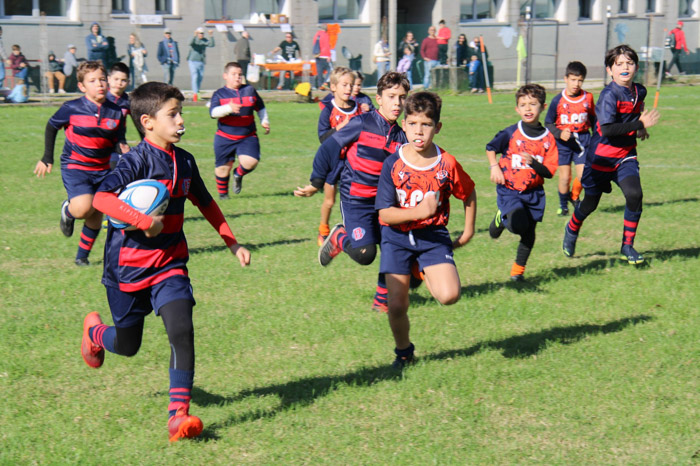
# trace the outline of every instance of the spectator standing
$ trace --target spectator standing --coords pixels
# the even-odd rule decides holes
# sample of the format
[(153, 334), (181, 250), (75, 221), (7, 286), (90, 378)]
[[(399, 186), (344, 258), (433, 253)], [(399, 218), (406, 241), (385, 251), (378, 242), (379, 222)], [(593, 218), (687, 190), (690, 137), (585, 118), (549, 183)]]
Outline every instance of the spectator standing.
[(147, 56), (147, 51), (138, 37), (135, 33), (131, 33), (129, 37), (129, 43), (127, 47), (127, 52), (129, 56), (129, 67), (131, 75), (130, 85), (132, 89), (143, 83), (147, 82), (147, 74), (148, 68), (145, 61), (145, 57)]
[(91, 33), (87, 35), (85, 41), (88, 54), (88, 61), (100, 61), (106, 68), (107, 64), (107, 54), (109, 47), (107, 40), (101, 33), (101, 28), (98, 22), (93, 22), (91, 25)]
[(170, 29), (164, 29), (164, 39), (159, 43), (158, 48), (157, 57), (163, 69), (164, 73), (163, 81), (171, 85), (173, 84), (174, 73), (180, 62), (178, 43), (172, 39), (172, 34)]
[(671, 47), (672, 59), (669, 65), (666, 69), (666, 74), (669, 78), (671, 76), (670, 69), (675, 64), (678, 69), (680, 75), (686, 74), (682, 69), (680, 61), (680, 56), (684, 50), (686, 54), (690, 54), (687, 46), (685, 34), (683, 30), (684, 23), (678, 20), (676, 28), (672, 29), (669, 34), (673, 36), (673, 46)]
[(236, 61), (241, 65), (242, 72), (245, 77), (247, 72), (247, 68), (251, 60), (251, 53), (249, 40), (251, 35), (246, 31), (241, 32), (241, 38), (237, 41), (235, 46), (234, 51), (236, 57)]
[(206, 48), (215, 46), (215, 42), (212, 28), (208, 32), (210, 37), (206, 39), (204, 28), (198, 27), (195, 31), (194, 35), (190, 42), (190, 48), (187, 59), (191, 75), (191, 84), (193, 92), (196, 96), (199, 92), (204, 73), (204, 69), (206, 61)]
[(328, 27), (327, 23), (319, 26), (321, 29), (314, 34), (312, 52), (315, 58), (317, 75), (316, 78), (316, 88), (322, 90), (328, 90), (326, 83), (330, 77), (331, 65), (330, 39), (327, 31)]
[(75, 73), (75, 71), (78, 66), (78, 61), (75, 55), (76, 50), (76, 46), (72, 44), (69, 44), (63, 58), (63, 73), (66, 77), (66, 81), (64, 88), (71, 92), (75, 91), (77, 83), (77, 79)]
[(5, 64), (8, 60), (8, 57), (4, 49), (4, 45), (2, 39), (2, 28), (0, 25), (0, 88), (4, 88), (5, 70)]
[(377, 79), (381, 78), (385, 73), (389, 71), (390, 65), (390, 58), (391, 54), (388, 43), (386, 37), (382, 37), (374, 46), (373, 55), (374, 61), (377, 67)]
[[(281, 52), (281, 56), (286, 61), (294, 60), (298, 51), (299, 57), (301, 57), (300, 47), (297, 42), (293, 40), (293, 34), (289, 32), (285, 34), (285, 40), (280, 43), (276, 48), (271, 51), (273, 55), (278, 52)], [(279, 82), (277, 88), (280, 91), (284, 86), (285, 80), (287, 73), (292, 73), (287, 71), (280, 71)], [(290, 81), (294, 77), (290, 75)]]
[(439, 64), (438, 57), (438, 43), (436, 35), (436, 29), (434, 26), (430, 26), (428, 30), (428, 36), (422, 41), (420, 50), (421, 56), (424, 62), (424, 81), (423, 79), (424, 90), (430, 89), (431, 83), (431, 70)]
[(400, 43), (397, 50), (398, 52), (397, 56), (403, 54), (404, 50), (407, 45), (411, 47), (413, 52), (414, 52), (420, 48), (420, 45), (415, 39), (413, 32), (408, 31)]
[(64, 88), (66, 79), (65, 75), (62, 71), (63, 65), (57, 60), (53, 51), (50, 51), (48, 57), (47, 70), (45, 74), (48, 83), (49, 93), (53, 94), (56, 91), (54, 85), (54, 79), (58, 80), (58, 92), (62, 94), (66, 92)]
[(456, 67), (467, 67), (471, 57), (470, 48), (465, 34), (460, 34), (454, 46), (455, 50), (454, 54), (456, 61)]
[(488, 72), (488, 51), (484, 45), (484, 51), (482, 56), (480, 37), (475, 37), (473, 44), (473, 54), (477, 55), (478, 58), (481, 63), (481, 69), (478, 75), (478, 83), (477, 81), (478, 89), (482, 90), (486, 88), (486, 84), (484, 74), (486, 72)]
[(451, 31), (446, 25), (445, 21), (441, 20), (439, 23), (439, 28), (437, 33), (438, 51), (438, 59), (441, 65), (447, 65), (448, 46), (449, 40), (451, 37)]

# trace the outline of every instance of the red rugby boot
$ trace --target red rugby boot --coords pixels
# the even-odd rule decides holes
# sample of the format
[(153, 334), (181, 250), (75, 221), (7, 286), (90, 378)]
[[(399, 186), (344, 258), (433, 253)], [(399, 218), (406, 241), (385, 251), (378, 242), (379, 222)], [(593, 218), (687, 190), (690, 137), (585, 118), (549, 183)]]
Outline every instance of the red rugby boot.
[(169, 419), (168, 423), (169, 435), (169, 441), (174, 442), (182, 438), (193, 438), (199, 436), (203, 429), (203, 424), (200, 418), (188, 414), (188, 407), (182, 407), (177, 410), (176, 414)]
[(81, 346), (81, 353), (84, 360), (89, 367), (98, 368), (103, 364), (105, 352), (103, 348), (93, 343), (89, 336), (89, 329), (97, 325), (102, 324), (102, 320), (97, 312), (92, 312), (87, 314), (84, 320), (83, 336)]

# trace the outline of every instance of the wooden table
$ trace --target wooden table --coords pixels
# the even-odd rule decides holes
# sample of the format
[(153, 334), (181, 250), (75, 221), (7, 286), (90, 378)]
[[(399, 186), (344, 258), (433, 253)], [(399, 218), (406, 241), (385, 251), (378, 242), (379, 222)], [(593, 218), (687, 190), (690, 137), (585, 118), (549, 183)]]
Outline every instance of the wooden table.
[(267, 87), (269, 90), (273, 73), (278, 72), (280, 73), (289, 71), (293, 75), (289, 78), (294, 82), (294, 76), (301, 76), (305, 70), (304, 69), (304, 65), (309, 65), (307, 70), (310, 76), (316, 76), (316, 65), (315, 61), (301, 62), (289, 62), (267, 63), (260, 65), (264, 70), (264, 73), (267, 78)]

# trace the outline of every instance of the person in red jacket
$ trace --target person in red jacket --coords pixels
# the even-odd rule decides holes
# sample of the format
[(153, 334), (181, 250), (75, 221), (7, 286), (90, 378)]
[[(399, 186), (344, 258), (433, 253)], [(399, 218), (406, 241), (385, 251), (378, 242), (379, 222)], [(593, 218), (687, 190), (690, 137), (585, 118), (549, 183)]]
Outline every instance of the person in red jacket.
[(680, 75), (686, 74), (682, 69), (680, 61), (680, 56), (683, 51), (687, 54), (689, 54), (686, 41), (685, 34), (683, 30), (684, 23), (681, 21), (677, 21), (677, 27), (671, 30), (670, 33), (674, 38), (674, 44), (671, 48), (672, 55), (672, 59), (670, 63), (666, 68), (666, 74), (668, 77), (672, 76), (670, 72), (671, 67), (675, 64), (678, 69)]
[(441, 65), (447, 65), (448, 45), (449, 40), (451, 37), (451, 31), (446, 25), (445, 21), (442, 19), (439, 23), (439, 28), (437, 33), (438, 53), (438, 59)]

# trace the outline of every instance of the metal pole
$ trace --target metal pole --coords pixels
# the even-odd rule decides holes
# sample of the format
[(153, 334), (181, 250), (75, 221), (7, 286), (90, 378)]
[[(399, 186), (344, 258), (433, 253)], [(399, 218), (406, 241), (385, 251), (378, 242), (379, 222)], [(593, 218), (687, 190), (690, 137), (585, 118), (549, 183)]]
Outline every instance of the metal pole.
[[(610, 41), (610, 25), (611, 11), (611, 7), (609, 4), (606, 8), (606, 29), (605, 48), (605, 52), (609, 51)], [(606, 85), (607, 83), (607, 72), (604, 66), (603, 73), (603, 84)]]
[(532, 57), (532, 46), (533, 24), (533, 14), (532, 8), (534, 5), (534, 0), (530, 0), (530, 5), (526, 6), (527, 37), (527, 48), (526, 69), (525, 84), (529, 84), (531, 79)]
[(559, 31), (559, 22), (557, 19), (555, 22), (556, 31), (555, 35), (554, 68), (554, 89), (557, 89), (558, 66), (558, 53)]

